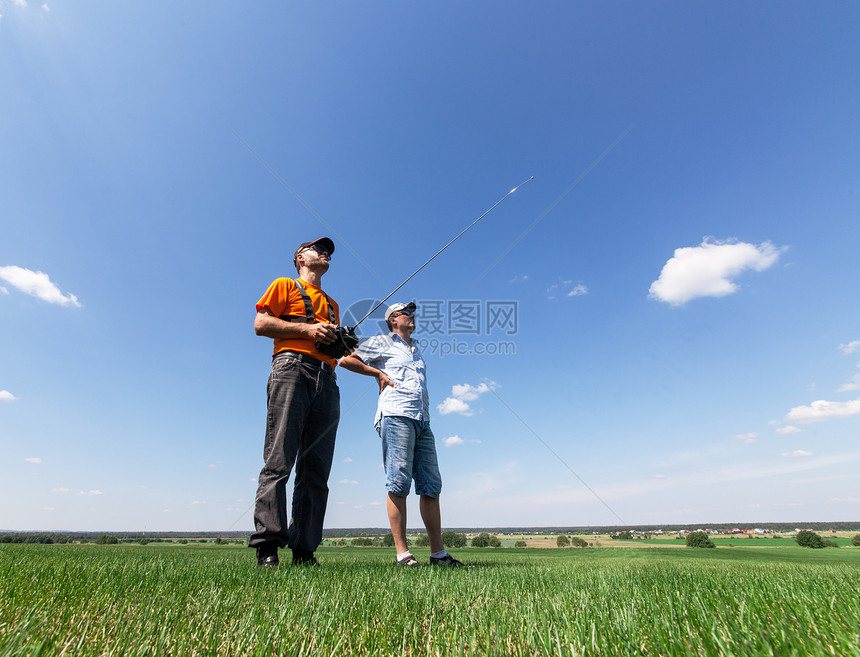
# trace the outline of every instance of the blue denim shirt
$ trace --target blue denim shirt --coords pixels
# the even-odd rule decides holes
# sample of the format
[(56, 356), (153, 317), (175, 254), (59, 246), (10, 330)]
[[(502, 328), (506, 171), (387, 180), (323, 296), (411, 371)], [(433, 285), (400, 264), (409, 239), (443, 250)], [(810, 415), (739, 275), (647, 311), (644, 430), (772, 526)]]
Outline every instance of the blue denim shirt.
[(411, 348), (403, 338), (393, 332), (387, 335), (374, 336), (361, 343), (354, 353), (366, 364), (383, 371), (397, 387), (386, 387), (379, 396), (374, 424), (378, 429), (382, 416), (402, 416), (421, 421), (429, 421), (429, 397), (426, 379), (426, 367), (420, 351), (414, 342)]

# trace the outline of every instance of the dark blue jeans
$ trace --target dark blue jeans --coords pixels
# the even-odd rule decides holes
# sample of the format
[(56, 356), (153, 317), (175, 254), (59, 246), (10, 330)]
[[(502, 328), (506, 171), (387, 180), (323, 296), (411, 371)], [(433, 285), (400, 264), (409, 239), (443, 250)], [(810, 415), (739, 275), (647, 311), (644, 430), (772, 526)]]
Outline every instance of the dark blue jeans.
[[(256, 530), (249, 540), (249, 546), (254, 547), (270, 541), (297, 551), (312, 552), (320, 545), (329, 489), (327, 483), (332, 463), (339, 415), (339, 391), (333, 371), (315, 364), (315, 359), (305, 363), (293, 352), (283, 352), (274, 358), (267, 385), (268, 407), (264, 454), (264, 465), (259, 475), (254, 518)], [(287, 502), (286, 485), (294, 465), (295, 471), (291, 517), (287, 517)]]

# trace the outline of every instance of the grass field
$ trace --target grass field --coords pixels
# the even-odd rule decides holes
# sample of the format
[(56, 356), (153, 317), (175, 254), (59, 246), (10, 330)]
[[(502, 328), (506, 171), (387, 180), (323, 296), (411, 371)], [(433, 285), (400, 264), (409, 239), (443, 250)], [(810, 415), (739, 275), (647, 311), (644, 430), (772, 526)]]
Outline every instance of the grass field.
[[(713, 655), (821, 655), (860, 656), (860, 549), (743, 548), (695, 549), (461, 549), (455, 555), (475, 566), (468, 570), (442, 570), (428, 566), (409, 571), (393, 567), (391, 550), (372, 548), (321, 548), (319, 568), (286, 566), (276, 571), (256, 569), (249, 549), (234, 546), (39, 545), (3, 545), (0, 549), (0, 656), (15, 655)], [(420, 549), (415, 553), (426, 564), (428, 554)]]

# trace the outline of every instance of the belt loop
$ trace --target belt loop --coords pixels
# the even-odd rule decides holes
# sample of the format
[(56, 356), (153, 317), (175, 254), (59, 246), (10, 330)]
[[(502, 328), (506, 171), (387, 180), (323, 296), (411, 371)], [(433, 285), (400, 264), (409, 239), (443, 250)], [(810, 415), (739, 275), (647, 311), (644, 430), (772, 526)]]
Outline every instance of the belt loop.
[(291, 358), (310, 365), (315, 366), (322, 370), (327, 372), (333, 376), (336, 377), (334, 369), (331, 365), (313, 357), (301, 353), (285, 350), (273, 355), (273, 361), (279, 357)]

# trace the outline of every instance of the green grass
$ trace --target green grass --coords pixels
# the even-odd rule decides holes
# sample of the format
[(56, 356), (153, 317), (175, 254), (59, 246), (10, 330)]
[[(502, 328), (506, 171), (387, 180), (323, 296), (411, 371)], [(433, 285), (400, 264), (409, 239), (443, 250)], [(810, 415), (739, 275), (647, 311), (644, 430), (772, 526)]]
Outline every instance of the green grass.
[[(425, 567), (409, 571), (393, 567), (391, 550), (370, 548), (322, 548), (318, 554), (322, 567), (257, 570), (250, 550), (233, 546), (216, 547), (4, 545), (0, 550), (0, 656), (15, 655), (639, 655), (832, 655), (860, 657), (860, 550), (755, 549), (725, 548), (714, 550), (665, 548), (561, 550), (461, 549), (456, 556), (476, 566), (463, 572)], [(426, 550), (415, 551), (426, 564)]]
[[(710, 540), (720, 547), (750, 547), (754, 548), (767, 547), (798, 547), (793, 537), (776, 538), (767, 536), (761, 537), (722, 537), (711, 535)], [(647, 545), (685, 545), (684, 539), (672, 538), (658, 538), (647, 541)], [(822, 534), (822, 539), (833, 541), (841, 547), (851, 547), (851, 538), (841, 537), (837, 538)]]

